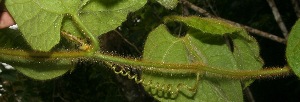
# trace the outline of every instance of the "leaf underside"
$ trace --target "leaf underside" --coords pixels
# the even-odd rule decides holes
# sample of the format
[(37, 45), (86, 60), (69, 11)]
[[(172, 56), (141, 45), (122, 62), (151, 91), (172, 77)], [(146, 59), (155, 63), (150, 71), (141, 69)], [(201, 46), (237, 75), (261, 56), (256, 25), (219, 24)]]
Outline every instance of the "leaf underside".
[(63, 74), (67, 73), (67, 72), (75, 67), (70, 61), (66, 60), (67, 61), (59, 60), (61, 61), (57, 61), (41, 62), (36, 61), (28, 62), (31, 64), (25, 63), (19, 63), (17, 62), (13, 63), (13, 66), (19, 71), (23, 74), (31, 78), (38, 80), (47, 80), (51, 79), (56, 78), (63, 75)]
[[(15, 69), (27, 76), (34, 79), (39, 80), (46, 80), (55, 78), (60, 76), (64, 74), (73, 68), (74, 68), (74, 64), (72, 64), (70, 60), (65, 60), (61, 59), (53, 60), (42, 59), (34, 60), (30, 57), (31, 54), (25, 52), (27, 56), (9, 56), (11, 55), (0, 54), (0, 62), (2, 63), (6, 63), (13, 66)], [(0, 37), (1, 53), (6, 51), (1, 49), (19, 49), (30, 51), (30, 46), (28, 46), (25, 40), (24, 40), (20, 31), (7, 28), (5, 29), (1, 29), (0, 32)], [(5, 52), (9, 51), (10, 50), (8, 50)], [(17, 53), (19, 52), (14, 52)]]
[[(165, 25), (161, 25), (150, 33), (146, 42), (143, 55), (143, 60), (153, 62), (186, 64), (193, 63), (203, 63), (208, 66), (230, 70), (255, 70), (262, 67), (262, 62), (259, 56), (259, 51), (256, 41), (251, 37), (242, 29), (223, 22), (217, 19), (207, 18), (201, 18), (194, 16), (190, 17), (172, 16), (164, 18), (165, 22), (181, 22), (190, 27), (185, 37), (176, 37), (172, 36)], [(22, 34), (20, 35), (33, 50), (48, 52), (61, 41), (60, 34), (62, 30), (66, 31), (77, 37), (83, 37), (81, 33), (85, 33), (75, 24), (79, 23), (72, 20), (74, 16), (78, 17), (85, 27), (96, 37), (116, 28), (125, 20), (128, 13), (135, 11), (144, 6), (147, 0), (115, 0), (111, 1), (107, 0), (66, 0), (62, 1), (58, 0), (51, 1), (47, 0), (6, 0), (5, 4), (17, 23)], [(212, 78), (202, 73), (186, 74), (171, 74), (154, 73), (147, 71), (143, 71), (141, 77), (145, 82), (149, 82), (148, 86), (144, 84), (147, 91), (161, 101), (184, 101), (188, 100), (199, 101), (235, 101), (239, 102), (243, 101), (241, 82), (234, 80), (228, 80)], [(54, 78), (62, 75), (74, 67), (70, 59), (37, 61), (29, 59), (20, 59), (13, 57), (4, 55), (0, 57), (0, 61), (8, 60), (8, 64), (12, 65), (18, 70), (29, 77), (40, 80), (45, 80)], [(290, 51), (287, 55), (289, 63), (292, 67), (298, 66), (296, 62), (292, 62), (298, 57), (289, 56), (296, 54), (300, 51), (296, 49), (297, 44), (291, 43), (286, 51)], [(174, 8), (177, 4), (178, 0), (167, 1), (163, 0), (156, 0), (168, 9)], [(12, 48), (17, 45), (5, 42), (6, 38), (1, 37), (0, 44), (7, 44), (2, 47)], [(224, 39), (224, 36), (228, 36), (233, 42), (232, 46), (225, 42), (229, 39)], [(10, 31), (0, 31), (0, 34), (6, 34)], [(178, 91), (178, 96), (173, 97), (174, 92)], [(299, 37), (294, 34), (293, 39)], [(294, 30), (295, 34), (300, 30)], [(232, 52), (229, 47), (232, 47)], [(170, 88), (170, 90), (163, 89)]]
[[(88, 30), (96, 36), (100, 35), (114, 29), (118, 26), (124, 21), (125, 21), (128, 13), (135, 11), (143, 7), (147, 0), (130, 0), (112, 1), (84, 0), (75, 0), (77, 1), (70, 0), (66, 0), (62, 1), (58, 0), (51, 1), (47, 0), (8, 0), (5, 2), (7, 8), (17, 23), (24, 37), (28, 43), (34, 50), (41, 51), (47, 51), (51, 50), (54, 46), (58, 44), (60, 40), (60, 34), (61, 28), (64, 30), (70, 30), (67, 28), (73, 28), (69, 31), (79, 30), (68, 26), (75, 26), (73, 25), (66, 25), (62, 26), (62, 23), (65, 17), (70, 16), (72, 19), (72, 16), (78, 16), (84, 24)], [(74, 35), (80, 35), (76, 31)], [(80, 30), (79, 32), (84, 33)]]
[[(143, 59), (145, 61), (152, 61), (170, 63), (186, 63), (184, 64), (202, 62), (208, 66), (219, 68), (223, 68), (227, 70), (254, 70), (262, 67), (262, 62), (259, 57), (259, 50), (256, 41), (240, 28), (238, 30), (235, 28), (223, 31), (228, 34), (233, 41), (234, 50), (232, 53), (226, 44), (224, 37), (218, 32), (220, 34), (211, 34), (209, 26), (213, 26), (214, 23), (208, 24), (207, 29), (202, 28), (194, 29), (197, 27), (191, 27), (185, 36), (180, 38), (176, 37), (169, 33), (165, 25), (161, 25), (150, 33), (146, 42), (144, 50)], [(141, 77), (145, 80), (145, 83), (150, 82), (153, 84), (151, 88), (150, 85), (145, 85), (145, 89), (151, 94), (161, 101), (184, 101), (188, 99), (195, 101), (243, 101), (242, 89), (239, 81), (219, 79), (211, 78), (205, 75), (200, 76), (199, 81), (197, 81), (197, 75), (184, 75), (160, 74), (148, 72), (143, 72)], [(163, 85), (172, 87), (172, 91), (163, 91), (155, 89), (162, 89)], [(188, 90), (198, 84), (196, 94)], [(177, 97), (172, 97), (171, 92), (175, 92), (178, 88), (179, 92)], [(185, 87), (176, 87), (182, 84), (186, 84), (189, 88)], [(160, 87), (152, 87), (156, 85)], [(194, 20), (194, 17), (190, 18)], [(198, 20), (193, 22), (199, 22)], [(226, 27), (219, 29), (225, 29)]]
[[(127, 14), (137, 10), (144, 6), (147, 0), (123, 0), (113, 1), (101, 0), (103, 1), (95, 0), (56, 0), (6, 0), (5, 5), (17, 23), (20, 31), (15, 31), (9, 30), (0, 32), (1, 35), (6, 35), (0, 37), (1, 48), (16, 48), (24, 50), (33, 50), (45, 52), (58, 49), (52, 49), (56, 46), (61, 47), (65, 45), (58, 45), (61, 41), (61, 31), (65, 31), (79, 38), (83, 38), (84, 32), (77, 24), (78, 22), (82, 22), (83, 26), (96, 37), (102, 34), (114, 29), (119, 26), (122, 22), (126, 20)], [(70, 70), (74, 67), (70, 59), (66, 59), (51, 61), (53, 60), (37, 61), (31, 61), (30, 53), (26, 58), (16, 58), (4, 55), (0, 57), (2, 62), (9, 61), (6, 63), (10, 64), (22, 73), (34, 79), (43, 80), (51, 79), (62, 75)], [(74, 21), (73, 18), (75, 16), (81, 20), (79, 21)], [(17, 43), (15, 38), (19, 38), (21, 43)], [(13, 34), (7, 35), (7, 34), (13, 32)], [(18, 61), (26, 61), (22, 63)]]
[(286, 55), (289, 66), (290, 66), (295, 74), (299, 77), (300, 77), (300, 49), (299, 45), (300, 47), (300, 20), (298, 20), (293, 27), (288, 38), (287, 46), (286, 51)]

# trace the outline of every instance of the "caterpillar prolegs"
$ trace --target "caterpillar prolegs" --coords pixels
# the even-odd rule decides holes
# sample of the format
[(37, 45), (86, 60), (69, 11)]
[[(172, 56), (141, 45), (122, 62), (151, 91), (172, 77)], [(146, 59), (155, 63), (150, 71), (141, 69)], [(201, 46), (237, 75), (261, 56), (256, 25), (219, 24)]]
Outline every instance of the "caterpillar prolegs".
[[(161, 73), (151, 72), (151, 70), (145, 70), (140, 66), (138, 67), (134, 66), (130, 66), (118, 64), (111, 62), (103, 62), (107, 65), (113, 70), (115, 74), (121, 75), (133, 80), (138, 84), (142, 84), (147, 92), (155, 96), (173, 99), (177, 97), (178, 97), (179, 93), (184, 94), (184, 95), (189, 97), (193, 97), (197, 91), (200, 78), (200, 74), (198, 73), (194, 75), (187, 75), (189, 76), (183, 75), (174, 75), (165, 73)], [(133, 73), (132, 70), (136, 70), (141, 72), (141, 76), (137, 73)], [(181, 81), (184, 79), (186, 81)], [(182, 80), (180, 81), (177, 80)]]

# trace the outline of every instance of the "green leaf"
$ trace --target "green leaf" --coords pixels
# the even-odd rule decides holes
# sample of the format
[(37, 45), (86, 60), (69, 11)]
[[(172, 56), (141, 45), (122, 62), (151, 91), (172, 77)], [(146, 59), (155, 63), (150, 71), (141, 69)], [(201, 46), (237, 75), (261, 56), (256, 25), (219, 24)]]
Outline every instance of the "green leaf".
[(181, 22), (192, 28), (197, 29), (203, 32), (213, 34), (217, 34), (221, 35), (230, 33), (237, 32), (243, 29), (240, 28), (235, 26), (234, 26), (221, 20), (213, 18), (203, 18), (195, 16), (184, 17), (182, 16), (168, 16), (164, 18), (164, 22), (171, 22), (175, 21), (177, 22)]
[[(260, 57), (259, 48), (258, 44), (254, 38), (247, 34), (248, 33), (244, 30), (243, 30), (238, 33), (230, 34), (229, 35), (233, 41), (233, 54), (235, 59), (237, 63), (238, 68), (241, 70), (258, 70), (263, 68), (263, 61)], [(254, 80), (247, 80), (249, 81), (244, 81), (244, 88), (248, 87)]]
[(52, 49), (55, 45), (59, 43), (60, 39), (60, 32), (64, 16), (79, 16), (80, 20), (76, 22), (82, 22), (87, 29), (96, 36), (100, 35), (114, 29), (118, 26), (124, 21), (125, 21), (128, 13), (137, 10), (142, 7), (143, 7), (147, 0), (119, 0), (109, 1), (101, 0), (103, 1), (95, 0), (75, 0), (63, 0), (65, 1), (57, 0), (6, 0), (6, 6), (17, 23), (24, 37), (28, 43), (34, 50), (41, 51), (48, 51)]
[(229, 34), (229, 35), (233, 41), (233, 50), (234, 48), (233, 54), (237, 63), (238, 68), (242, 70), (257, 70), (262, 69), (263, 63), (262, 59), (260, 57), (259, 48), (258, 44), (254, 38), (247, 34), (248, 33), (244, 30), (241, 31), (237, 33)]
[[(143, 61), (153, 61), (175, 63), (195, 63), (199, 62), (204, 63), (212, 67), (225, 68), (228, 70), (234, 70), (238, 69), (237, 64), (234, 57), (228, 48), (222, 36), (202, 32), (198, 30), (194, 29), (189, 30), (186, 36), (181, 38), (177, 38), (171, 35), (167, 30), (166, 26), (161, 25), (149, 34), (148, 38), (145, 45), (143, 57)], [(180, 92), (177, 97), (172, 97), (171, 93), (155, 91), (155, 87), (148, 87), (152, 85), (145, 85), (145, 89), (151, 94), (154, 94), (156, 98), (162, 101), (177, 101), (181, 102), (189, 100), (198, 101), (236, 101), (238, 102), (243, 101), (241, 86), (239, 81), (219, 79), (210, 78), (206, 76), (201, 76), (199, 83), (197, 80), (197, 75), (184, 75), (162, 74), (147, 72), (143, 72), (141, 77), (143, 78), (145, 82), (152, 82), (153, 86), (160, 88), (163, 88), (155, 83), (157, 83), (166, 85), (174, 89), (170, 91), (176, 91), (178, 85), (185, 84), (189, 87), (194, 87), (192, 86), (197, 85), (197, 91), (195, 94), (186, 88), (182, 87), (178, 88)]]
[(77, 37), (80, 38), (84, 38), (83, 35), (82, 33), (81, 35), (81, 32), (79, 28), (77, 28), (75, 22), (73, 22), (71, 18), (68, 17), (64, 18), (64, 19), (62, 23), (62, 31), (66, 31), (72, 35)]
[[(34, 50), (43, 51), (48, 51), (57, 44), (59, 43), (60, 39), (60, 28), (63, 17), (65, 12), (63, 12), (63, 8), (58, 6), (62, 6), (62, 3), (60, 3), (53, 1), (48, 2), (46, 1), (40, 0), (34, 1), (36, 0), (7, 0), (6, 3), (7, 8), (10, 12), (12, 16), (13, 16), (19, 27), (19, 28), (23, 34), (24, 37), (28, 43)], [(54, 3), (58, 3), (57, 5)]]
[(167, 16), (165, 19), (166, 22), (173, 21), (183, 22), (184, 23), (188, 25), (188, 26), (206, 33), (215, 34), (222, 34), (220, 35), (228, 34), (228, 35), (233, 41), (233, 49), (234, 49), (233, 53), (239, 67), (237, 68), (244, 70), (252, 70), (261, 69), (263, 65), (263, 62), (259, 55), (259, 48), (257, 43), (255, 39), (249, 35), (247, 33), (244, 29), (232, 25), (220, 20), (212, 18), (203, 18), (195, 16), (184, 17), (180, 16)]
[(165, 7), (165, 8), (170, 9), (174, 9), (177, 5), (179, 1), (177, 0), (158, 0), (156, 1)]
[[(41, 54), (43, 53), (33, 52), (25, 52), (21, 50), (1, 49), (0, 52), (1, 52), (0, 56), (0, 60), (1, 62), (6, 63), (12, 66), (22, 73), (23, 74), (31, 78), (39, 80), (44, 80), (51, 79), (55, 78), (64, 74), (70, 70), (75, 67), (73, 63), (73, 59), (64, 59), (60, 58), (60, 59), (55, 58), (51, 58), (51, 54), (48, 55), (50, 56), (43, 56), (46, 58), (35, 58), (31, 56)], [(21, 56), (14, 56), (14, 54), (18, 54)]]
[(96, 36), (103, 34), (120, 26), (123, 21), (125, 21), (128, 13), (138, 10), (146, 4), (147, 0), (90, 0), (88, 4), (81, 10), (80, 14), (80, 18), (87, 28)]
[(17, 62), (12, 64), (13, 68), (14, 67), (23, 74), (31, 78), (38, 80), (47, 80), (55, 78), (60, 76), (66, 73), (70, 70), (74, 68), (76, 66), (72, 65), (71, 61), (67, 60), (60, 60), (58, 61), (46, 61), (41, 62), (37, 61), (32, 61), (28, 62), (30, 63), (29, 65), (27, 61), (26, 63), (17, 63)]
[[(44, 80), (51, 79), (55, 78), (64, 74), (73, 68), (74, 68), (74, 65), (70, 59), (58, 59), (50, 58), (50, 54), (48, 60), (47, 58), (43, 59), (32, 59), (32, 56), (36, 54), (34, 53), (29, 53), (30, 51), (30, 45), (29, 47), (19, 31), (7, 28), (5, 29), (1, 29), (0, 32), (0, 53), (1, 51), (0, 58), (0, 62), (3, 62), (12, 65), (17, 70), (23, 74), (31, 78), (39, 80)], [(15, 53), (19, 54), (22, 53), (22, 55), (20, 56), (12, 56), (9, 54), (5, 54), (5, 52), (8, 53)], [(12, 50), (14, 49), (21, 49), (19, 50)], [(29, 52), (22, 51), (25, 50)]]
[(289, 65), (297, 76), (300, 77), (300, 49), (299, 45), (300, 47), (300, 20), (298, 20), (293, 27), (288, 38), (287, 46), (286, 50), (286, 54), (287, 60)]

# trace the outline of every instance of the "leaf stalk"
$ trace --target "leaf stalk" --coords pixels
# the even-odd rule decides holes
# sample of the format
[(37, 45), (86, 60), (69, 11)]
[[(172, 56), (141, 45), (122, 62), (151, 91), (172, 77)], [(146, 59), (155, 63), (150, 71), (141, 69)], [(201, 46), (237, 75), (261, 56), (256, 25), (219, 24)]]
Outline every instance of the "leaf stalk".
[(91, 40), (91, 45), (92, 47), (90, 51), (89, 49), (90, 54), (92, 54), (96, 52), (100, 49), (100, 46), (96, 37), (94, 37), (94, 36), (87, 28), (80, 19), (78, 15), (73, 14), (72, 16), (73, 22), (74, 20), (77, 25), (79, 29), (80, 28), (82, 31), (84, 36), (85, 36)]

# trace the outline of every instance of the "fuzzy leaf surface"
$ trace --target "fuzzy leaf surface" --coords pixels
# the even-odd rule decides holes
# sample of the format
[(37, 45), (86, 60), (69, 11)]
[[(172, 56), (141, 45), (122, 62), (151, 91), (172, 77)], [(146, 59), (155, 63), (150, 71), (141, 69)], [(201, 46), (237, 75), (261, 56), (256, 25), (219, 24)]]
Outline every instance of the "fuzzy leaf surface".
[(168, 16), (164, 18), (164, 22), (181, 22), (187, 25), (188, 26), (206, 33), (215, 34), (221, 35), (228, 34), (242, 30), (241, 28), (237, 27), (223, 21), (213, 18), (208, 18), (193, 16), (186, 17), (180, 16)]
[[(168, 31), (165, 25), (161, 25), (151, 32), (147, 39), (144, 51), (143, 60), (148, 61), (153, 61), (173, 63), (195, 63), (200, 62), (212, 67), (225, 68), (229, 70), (237, 70), (237, 62), (225, 43), (225, 41), (222, 36), (202, 32), (196, 29), (189, 30), (186, 36), (181, 38), (177, 38), (171, 35)], [(197, 92), (194, 94), (187, 89), (183, 88), (179, 88), (180, 92), (177, 97), (173, 98), (168, 94), (163, 94), (158, 92), (153, 88), (145, 86), (145, 88), (150, 94), (154, 94), (155, 97), (161, 101), (178, 101), (178, 102), (190, 100), (197, 101), (234, 101), (239, 102), (243, 101), (242, 89), (239, 81), (214, 79), (206, 76), (201, 76), (200, 80), (197, 82), (195, 75), (175, 75), (169, 74), (169, 75), (153, 73), (149, 72), (143, 72), (141, 77), (145, 80), (154, 83), (158, 83), (162, 84), (169, 85), (174, 89), (176, 89), (177, 85), (183, 83), (190, 87), (192, 87), (198, 83)]]
[(289, 65), (297, 76), (300, 77), (300, 49), (299, 45), (300, 47), (300, 20), (298, 20), (293, 27), (290, 33), (287, 44), (286, 54), (287, 60)]
[[(51, 60), (47, 59), (43, 60), (39, 59), (40, 60), (33, 60), (31, 56), (31, 55), (35, 55), (34, 54), (27, 52), (13, 52), (13, 50), (11, 49), (30, 50), (30, 46), (28, 46), (21, 33), (19, 30), (14, 30), (7, 28), (5, 29), (1, 29), (0, 32), (0, 53), (1, 51), (0, 58), (0, 62), (9, 64), (10, 65), (23, 74), (31, 78), (39, 80), (46, 80), (55, 78), (60, 76), (64, 74), (76, 66), (73, 65), (70, 60), (65, 59), (61, 60), (57, 59), (58, 60)], [(2, 54), (4, 53), (14, 53), (16, 54), (23, 53), (24, 56), (12, 56), (8, 54)]]
[[(60, 28), (63, 17), (62, 13), (63, 9), (62, 8), (58, 8), (53, 4), (48, 3), (44, 4), (43, 5), (42, 1), (29, 0), (7, 0), (6, 2), (6, 6), (15, 20), (18, 24), (20, 29), (23, 34), (24, 37), (28, 43), (34, 50), (43, 51), (48, 51), (54, 46), (59, 43), (60, 39)], [(50, 4), (49, 5), (48, 9), (46, 4)], [(53, 7), (50, 6), (55, 6)]]
[(237, 63), (238, 68), (242, 70), (257, 70), (262, 69), (263, 64), (263, 60), (260, 57), (259, 48), (258, 44), (254, 38), (247, 34), (248, 33), (244, 30), (241, 31), (237, 33), (231, 34), (229, 34), (233, 42), (233, 46), (232, 44), (233, 50), (233, 54)]
[(82, 21), (89, 30), (97, 36), (98, 36), (109, 31), (114, 29), (121, 25), (122, 22), (125, 21), (128, 13), (131, 12), (135, 11), (141, 8), (146, 4), (147, 0), (90, 0), (88, 4), (83, 7), (79, 15), (82, 20)]
[(165, 8), (170, 9), (174, 9), (177, 5), (179, 1), (177, 0), (158, 0), (156, 1), (165, 7)]
[[(13, 66), (14, 68), (23, 74), (33, 79), (40, 80), (47, 80), (55, 78), (60, 76), (64, 74), (70, 70), (75, 67), (71, 62), (70, 60), (35, 60), (27, 58), (28, 59), (24, 58), (18, 57), (1, 54), (0, 61), (4, 63), (6, 63)], [(1, 51), (3, 51), (2, 49)], [(31, 64), (28, 64), (29, 63)]]
[(28, 43), (34, 50), (41, 51), (48, 51), (52, 49), (55, 45), (59, 43), (60, 39), (60, 33), (62, 26), (63, 18), (66, 16), (77, 16), (84, 25), (92, 33), (97, 36), (114, 29), (126, 20), (127, 14), (136, 10), (144, 6), (147, 1), (145, 0), (112, 0), (108, 1), (104, 0), (75, 0), (77, 1), (70, 0), (66, 0), (62, 1), (58, 0), (6, 0), (6, 6), (14, 18), (18, 25), (24, 37)]

